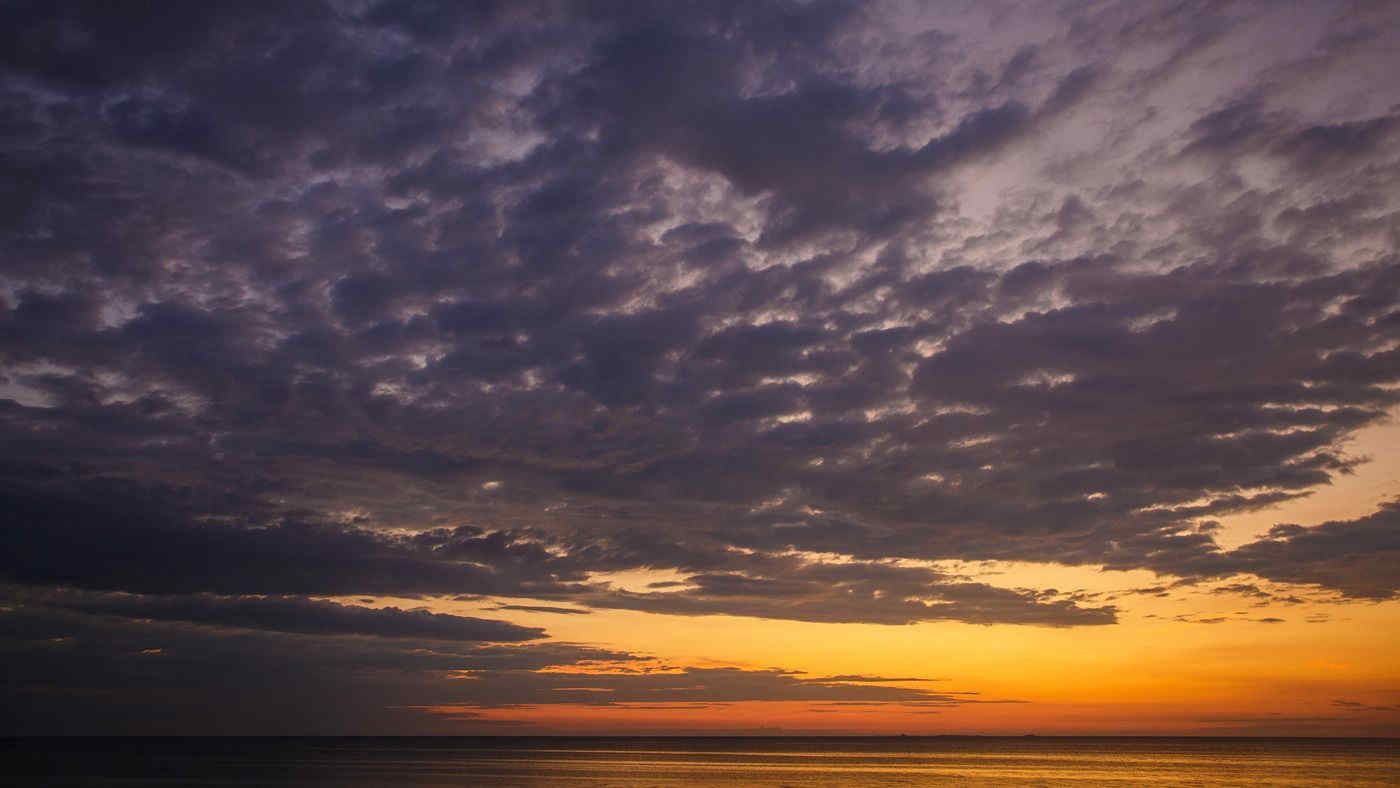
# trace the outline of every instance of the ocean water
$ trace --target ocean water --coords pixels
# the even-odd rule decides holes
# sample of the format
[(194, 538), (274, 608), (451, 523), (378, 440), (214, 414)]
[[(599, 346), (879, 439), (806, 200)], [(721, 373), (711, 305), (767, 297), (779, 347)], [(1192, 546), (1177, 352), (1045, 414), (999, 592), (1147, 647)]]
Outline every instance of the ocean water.
[(623, 788), (695, 786), (1084, 786), (1400, 786), (1400, 739), (955, 737), (571, 738), (562, 737), (368, 738), (85, 738), (0, 740), (0, 781), (10, 785), (369, 786), (493, 786)]

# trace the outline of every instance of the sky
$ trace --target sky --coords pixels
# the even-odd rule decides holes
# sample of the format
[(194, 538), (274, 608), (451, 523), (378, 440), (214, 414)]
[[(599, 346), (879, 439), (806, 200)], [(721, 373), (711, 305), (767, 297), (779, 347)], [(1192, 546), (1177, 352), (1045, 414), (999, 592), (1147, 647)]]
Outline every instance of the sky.
[(0, 9), (0, 733), (15, 734), (671, 734), (694, 733), (1400, 735), (1400, 67), (1400, 8), (1389, 2), (430, 2), (20, 2)]

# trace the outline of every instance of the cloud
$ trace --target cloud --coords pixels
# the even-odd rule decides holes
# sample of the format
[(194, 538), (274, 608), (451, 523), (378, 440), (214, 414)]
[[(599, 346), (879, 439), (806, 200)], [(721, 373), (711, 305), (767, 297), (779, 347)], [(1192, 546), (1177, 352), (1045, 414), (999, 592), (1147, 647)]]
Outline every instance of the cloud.
[(957, 693), (944, 693), (804, 677), (779, 669), (687, 668), (675, 672), (629, 673), (587, 673), (567, 672), (527, 673), (494, 672), (479, 674), (478, 703), (486, 706), (525, 703), (556, 703), (607, 706), (653, 702), (684, 703), (709, 703), (755, 701), (810, 701), (855, 702), (880, 704), (956, 706), (984, 701)]
[(1389, 705), (1375, 705), (1344, 699), (1332, 699), (1332, 706), (1351, 711), (1390, 712), (1400, 712), (1400, 705), (1393, 704)]
[(547, 606), (529, 605), (500, 605), (492, 609), (501, 610), (509, 610), (526, 612), (560, 614), (573, 615), (587, 615), (593, 611), (579, 609)]
[(1400, 578), (1395, 559), (1400, 556), (1400, 502), (1391, 501), (1384, 504), (1373, 514), (1350, 521), (1332, 521), (1310, 528), (1286, 524), (1274, 526), (1265, 538), (1242, 546), (1230, 555), (1241, 569), (1275, 581), (1316, 585), (1336, 590), (1349, 597), (1371, 599), (1388, 599), (1400, 594)]
[[(122, 593), (93, 594), (54, 593), (37, 595), (38, 600), (46, 604), (97, 614), (164, 621), (178, 621), (219, 626), (309, 634), (334, 635), (340, 634), (466, 642), (514, 642), (538, 639), (544, 636), (543, 629), (519, 626), (503, 621), (482, 619), (392, 607), (372, 608), (287, 596), (262, 597), (252, 596), (224, 597), (208, 594), (172, 596), (144, 596)], [(19, 598), (29, 596), (20, 589)]]
[[(488, 596), (517, 613), (625, 609), (677, 615), (740, 615), (818, 622), (1109, 625), (1122, 611), (1035, 588), (1001, 588), (931, 569), (950, 559), (1152, 570), (1166, 578), (1311, 585), (1360, 601), (1394, 597), (1394, 507), (1222, 549), (1215, 522), (1297, 500), (1367, 461), (1345, 447), (1400, 406), (1400, 263), (1394, 254), (1399, 180), (1393, 14), (1314, 4), (1266, 14), (1246, 5), (1193, 14), (1131, 4), (1091, 14), (1071, 4), (1024, 9), (1024, 24), (1002, 25), (995, 9), (773, 2), (690, 7), (525, 5), (189, 6), (156, 15), (98, 4), (18, 3), (0, 12), (0, 416), (0, 577), (18, 585), (128, 594), (169, 622), (263, 620), (303, 634), (414, 629), (523, 638), (535, 629), (330, 606), (307, 596)], [(610, 572), (669, 572), (645, 592), (604, 584)]]
[(730, 573), (690, 575), (686, 582), (690, 587), (677, 590), (638, 592), (620, 590), (583, 596), (587, 604), (600, 608), (620, 608), (681, 615), (740, 615), (819, 622), (905, 624), (935, 620), (952, 620), (983, 624), (1028, 624), (1058, 626), (1112, 624), (1117, 621), (1114, 606), (1086, 608), (1067, 601), (1042, 601), (1036, 594), (975, 583), (949, 581), (928, 570), (894, 568), (878, 564), (811, 564), (796, 565), (783, 573), (764, 576)]
[[(949, 579), (929, 569), (897, 567), (877, 562), (838, 563), (731, 552), (716, 544), (686, 544), (621, 534), (621, 538), (560, 541), (538, 531), (490, 532), (467, 526), (395, 536), (351, 526), (306, 521), (193, 525), (184, 514), (153, 507), (161, 490), (106, 486), (106, 503), (99, 508), (76, 503), (89, 497), (8, 497), (9, 510), (42, 527), (6, 533), (7, 556), (0, 564), (4, 577), (19, 583), (70, 585), (85, 589), (185, 595), (169, 599), (89, 597), (85, 608), (189, 620), (263, 621), (262, 625), (301, 631), (321, 625), (331, 632), (357, 626), (463, 635), (475, 627), (514, 640), (540, 632), (493, 622), (400, 611), (368, 613), (366, 609), (294, 599), (287, 594), (469, 594), (557, 599), (599, 608), (624, 608), (685, 615), (728, 614), (815, 621), (901, 624), (942, 618), (975, 622), (1063, 625), (1113, 623), (1113, 607), (1082, 608), (1065, 601), (1042, 601), (1035, 594)], [(590, 572), (660, 567), (713, 570), (690, 575), (681, 589), (637, 594), (590, 580)], [(565, 608), (515, 605), (503, 609), (588, 612)]]
[[(9, 555), (2, 568), (6, 578), (22, 583), (72, 585), (80, 588), (162, 594), (214, 593), (219, 594), (405, 594), (458, 592), (550, 595), (570, 588), (559, 576), (578, 576), (571, 566), (555, 569), (557, 562), (532, 543), (510, 543), (510, 537), (494, 537), (472, 527), (405, 538), (315, 521), (192, 523), (187, 513), (161, 507), (161, 491), (121, 486), (106, 487), (106, 496), (65, 498), (13, 495), (6, 502), (30, 527), (4, 532)], [(235, 515), (238, 502), (230, 500), (225, 516)]]
[(939, 681), (943, 679), (912, 677), (889, 677), (852, 674), (829, 676), (825, 681), (834, 682), (877, 683), (898, 683)]
[[(904, 680), (875, 677), (815, 678), (782, 669), (671, 668), (637, 655), (564, 643), (492, 644), (452, 643), (450, 638), (399, 637), (345, 638), (341, 629), (294, 633), (267, 627), (228, 626), (224, 616), (195, 622), (131, 617), (135, 604), (112, 616), (109, 605), (52, 607), (53, 598), (31, 598), (0, 610), (0, 631), (8, 644), (7, 660), (22, 678), (6, 686), (7, 710), (34, 709), (4, 716), (6, 730), (83, 732), (123, 723), (129, 731), (172, 732), (192, 723), (182, 717), (199, 708), (221, 708), (222, 714), (203, 717), (194, 730), (239, 733), (309, 730), (346, 733), (386, 730), (449, 732), (475, 710), (543, 704), (629, 707), (747, 701), (842, 701), (949, 706), (982, 701), (967, 692), (939, 692), (879, 685)], [(88, 715), (65, 716), (100, 699)], [(336, 716), (323, 714), (328, 705), (337, 709)]]
[(0, 614), (0, 632), (6, 643), (6, 662), (22, 679), (6, 685), (2, 726), (9, 731), (75, 733), (117, 730), (163, 734), (198, 732), (255, 734), (313, 732), (348, 734), (413, 730), (447, 732), (415, 712), (393, 710), (398, 703), (430, 703), (463, 698), (458, 672), (502, 670), (525, 672), (570, 666), (637, 663), (641, 659), (628, 653), (561, 643), (498, 645), (396, 637), (349, 637), (327, 626), (312, 634), (223, 626), (223, 619), (208, 623), (130, 618), (123, 615), (96, 615), (10, 599)]

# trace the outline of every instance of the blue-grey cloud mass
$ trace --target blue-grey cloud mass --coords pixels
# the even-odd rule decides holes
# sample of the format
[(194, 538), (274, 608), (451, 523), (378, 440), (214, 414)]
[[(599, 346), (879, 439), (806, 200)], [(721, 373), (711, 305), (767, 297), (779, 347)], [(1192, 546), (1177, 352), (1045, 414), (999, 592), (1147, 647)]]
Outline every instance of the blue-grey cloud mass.
[[(1169, 580), (1252, 576), (1374, 601), (1400, 595), (1400, 509), (1379, 500), (1373, 515), (1311, 527), (1285, 524), (1233, 550), (1216, 543), (1213, 520), (1299, 498), (1369, 459), (1346, 451), (1347, 438), (1385, 420), (1400, 398), (1400, 82), (1400, 16), (1386, 3), (901, 3), (787, 2), (602, 4), (369, 1), (315, 3), (10, 3), (0, 13), (0, 576), (9, 585), (0, 618), (17, 665), (57, 664), (25, 649), (87, 631), (111, 649), (64, 656), (99, 689), (157, 680), (137, 657), (151, 633), (186, 644), (191, 674), (238, 662), (248, 672), (288, 654), (287, 677), (342, 659), (297, 697), (330, 697), (356, 664), (378, 677), (364, 707), (492, 703), (551, 695), (547, 668), (590, 653), (511, 622), (325, 602), (325, 597), (491, 597), (499, 613), (625, 610), (823, 622), (1113, 625), (1118, 608), (1046, 589), (1002, 588), (942, 570), (940, 560), (1006, 560), (1154, 571)], [(735, 671), (709, 676), (714, 692), (680, 693), (616, 674), (615, 697), (694, 701), (777, 698), (920, 701), (920, 693)], [(505, 655), (496, 681), (452, 684), (456, 698), (432, 698), (445, 670), (470, 670), (485, 653)], [(13, 698), (60, 690), (65, 672), (52, 668), (5, 689)], [(604, 574), (659, 569), (679, 579), (628, 590)], [(397, 648), (404, 637), (456, 644), (431, 656)], [(115, 726), (134, 710), (115, 700), (104, 719)]]

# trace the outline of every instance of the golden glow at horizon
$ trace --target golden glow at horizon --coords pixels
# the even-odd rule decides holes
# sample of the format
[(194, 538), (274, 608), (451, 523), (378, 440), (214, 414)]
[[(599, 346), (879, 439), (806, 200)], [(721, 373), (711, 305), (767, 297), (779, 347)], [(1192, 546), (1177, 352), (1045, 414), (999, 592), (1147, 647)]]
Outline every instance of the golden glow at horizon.
[[(1064, 628), (931, 622), (903, 626), (817, 623), (725, 616), (676, 616), (625, 610), (591, 610), (587, 616), (508, 611), (510, 621), (547, 630), (550, 641), (586, 644), (648, 656), (671, 669), (721, 667), (802, 671), (807, 678), (852, 674), (937, 678), (932, 683), (884, 684), (940, 691), (976, 691), (975, 700), (1017, 700), (1025, 703), (975, 703), (935, 708), (888, 703), (854, 705), (799, 701), (590, 705), (564, 703), (493, 709), (441, 706), (421, 711), (453, 720), (513, 720), (549, 730), (587, 732), (670, 730), (909, 733), (1179, 733), (1244, 732), (1341, 733), (1400, 732), (1400, 711), (1348, 710), (1334, 701), (1349, 700), (1375, 706), (1400, 706), (1400, 601), (1343, 600), (1338, 594), (1241, 576), (1181, 586), (1145, 570), (1115, 571), (1042, 563), (940, 561), (933, 567), (1000, 587), (1079, 590), (1103, 594), (1085, 605), (1112, 604), (1119, 608), (1119, 624)], [(1252, 540), (1279, 522), (1309, 525), (1363, 516), (1400, 491), (1400, 475), (1389, 447), (1400, 445), (1400, 424), (1392, 422), (1359, 432), (1347, 449), (1373, 459), (1312, 494), (1269, 509), (1225, 517), (1215, 536), (1226, 550)], [(372, 604), (492, 618), (504, 617), (497, 604), (532, 604), (519, 598), (467, 601), (381, 597)], [(646, 591), (648, 582), (683, 580), (685, 573), (634, 571), (592, 577), (631, 591)], [(1247, 583), (1306, 601), (1291, 605), (1215, 590), (1234, 583)], [(601, 664), (559, 670), (606, 673), (613, 668)], [(538, 600), (533, 604), (569, 607), (556, 600)], [(1162, 586), (1161, 596), (1141, 590)]]

